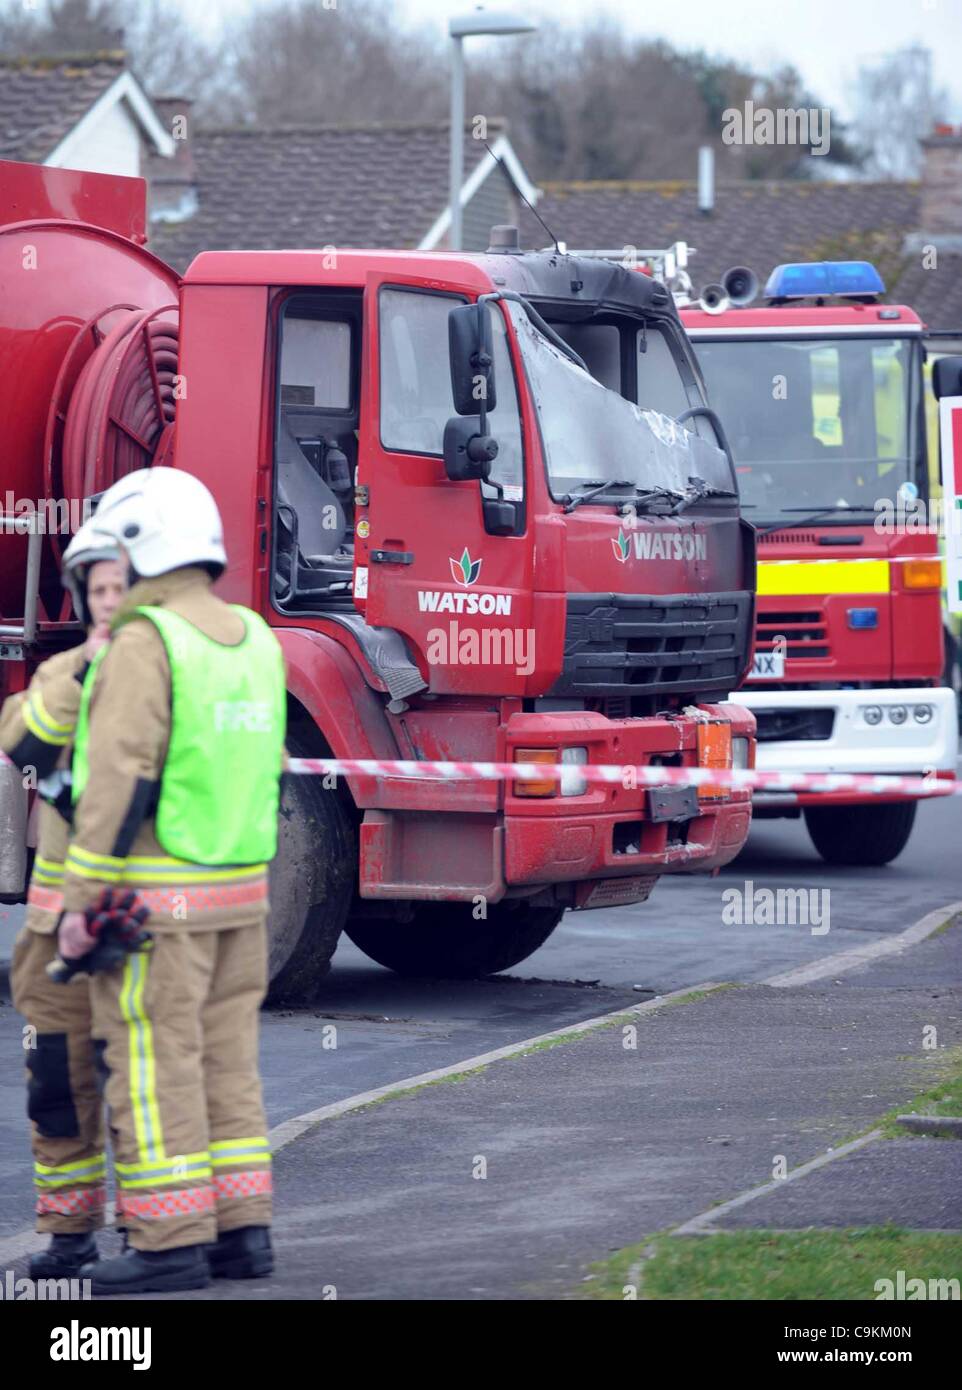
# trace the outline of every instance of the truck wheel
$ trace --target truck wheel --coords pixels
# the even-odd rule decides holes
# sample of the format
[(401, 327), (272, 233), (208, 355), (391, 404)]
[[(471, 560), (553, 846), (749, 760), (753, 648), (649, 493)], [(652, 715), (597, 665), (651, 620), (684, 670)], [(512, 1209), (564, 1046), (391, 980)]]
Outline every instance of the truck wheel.
[(475, 920), (471, 903), (460, 902), (416, 904), (414, 921), (405, 924), (384, 920), (350, 920), (345, 928), (346, 935), (371, 959), (402, 975), (468, 979), (493, 974), (507, 969), (530, 956), (546, 941), (562, 918), (563, 907), (533, 907), (525, 902), (511, 900), (488, 907), (487, 919)]
[[(301, 1004), (311, 1002), (326, 973), (354, 895), (357, 873), (356, 837), (353, 821), (337, 790), (323, 788), (321, 776), (287, 775), (282, 780), (277, 854), (270, 867), (269, 970), (268, 1004)], [(291, 756), (310, 756), (309, 751), (290, 736), (286, 745)]]
[(817, 851), (827, 863), (854, 866), (879, 866), (890, 862), (898, 856), (907, 844), (915, 821), (917, 802), (909, 801), (866, 806), (807, 807), (804, 812), (807, 828)]

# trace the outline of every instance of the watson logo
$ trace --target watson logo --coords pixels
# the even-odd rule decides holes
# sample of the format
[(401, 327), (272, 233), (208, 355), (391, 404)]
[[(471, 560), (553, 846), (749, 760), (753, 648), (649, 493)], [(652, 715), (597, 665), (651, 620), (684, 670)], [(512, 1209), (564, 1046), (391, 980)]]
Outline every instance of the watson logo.
[(619, 528), (618, 538), (610, 540), (616, 559), (621, 563), (626, 563), (633, 549), (635, 558), (643, 560), (686, 560), (707, 558), (707, 537), (703, 534), (689, 531), (663, 532), (645, 530), (633, 532), (630, 541)]
[(459, 560), (451, 558), (449, 560), (453, 577), (459, 583), (466, 586), (474, 584), (479, 576), (482, 560), (471, 560), (467, 547), (465, 547)]
[[(448, 592), (417, 590), (419, 611), (452, 612), (472, 614), (510, 614), (512, 601), (511, 594), (490, 592), (477, 593)], [(449, 557), (451, 572), (457, 583), (463, 587), (472, 586), (477, 582), (483, 560), (472, 560), (466, 546), (458, 560)]]

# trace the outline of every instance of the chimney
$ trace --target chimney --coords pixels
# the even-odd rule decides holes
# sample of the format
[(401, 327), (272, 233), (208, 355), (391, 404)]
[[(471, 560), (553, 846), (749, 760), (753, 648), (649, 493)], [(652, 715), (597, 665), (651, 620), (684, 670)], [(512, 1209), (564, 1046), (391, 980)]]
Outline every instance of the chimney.
[(962, 127), (957, 128), (947, 125), (936, 125), (932, 134), (920, 142), (924, 153), (921, 190), (919, 239), (945, 252), (962, 252)]
[(714, 179), (714, 149), (710, 146), (700, 146), (698, 153), (698, 202), (699, 212), (704, 216), (711, 216), (713, 211), (715, 194)]
[(174, 138), (175, 152), (171, 159), (153, 155), (148, 162), (146, 172), (148, 182), (150, 221), (180, 222), (194, 215), (197, 210), (196, 174), (191, 143), (193, 128), (192, 99), (179, 97), (152, 98), (152, 104), (165, 130)]

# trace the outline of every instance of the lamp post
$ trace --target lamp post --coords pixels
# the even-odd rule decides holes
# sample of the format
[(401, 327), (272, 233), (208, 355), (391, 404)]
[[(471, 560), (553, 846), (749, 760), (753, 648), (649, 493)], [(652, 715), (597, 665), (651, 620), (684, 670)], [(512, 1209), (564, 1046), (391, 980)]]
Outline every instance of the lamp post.
[(463, 40), (471, 36), (514, 35), (536, 31), (537, 24), (503, 12), (486, 12), (479, 8), (474, 14), (449, 20), (449, 31), (452, 52), (450, 176), (449, 202), (450, 216), (449, 246), (451, 250), (461, 250), (462, 222), (460, 192), (463, 181), (464, 153), (464, 63)]

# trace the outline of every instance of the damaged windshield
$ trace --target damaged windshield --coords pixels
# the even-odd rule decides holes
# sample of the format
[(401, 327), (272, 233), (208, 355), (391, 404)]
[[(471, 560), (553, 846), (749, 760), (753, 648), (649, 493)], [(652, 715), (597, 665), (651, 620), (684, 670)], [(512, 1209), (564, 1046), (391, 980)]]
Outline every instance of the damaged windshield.
[(681, 424), (671, 415), (635, 404), (600, 383), (551, 344), (528, 319), (521, 304), (506, 303), (516, 331), (538, 417), (552, 495), (557, 499), (607, 483), (612, 487), (598, 493), (597, 504), (610, 503), (619, 490), (616, 484), (631, 492), (689, 494), (698, 479), (702, 490), (733, 494), (736, 486), (725, 454), (688, 425)]

